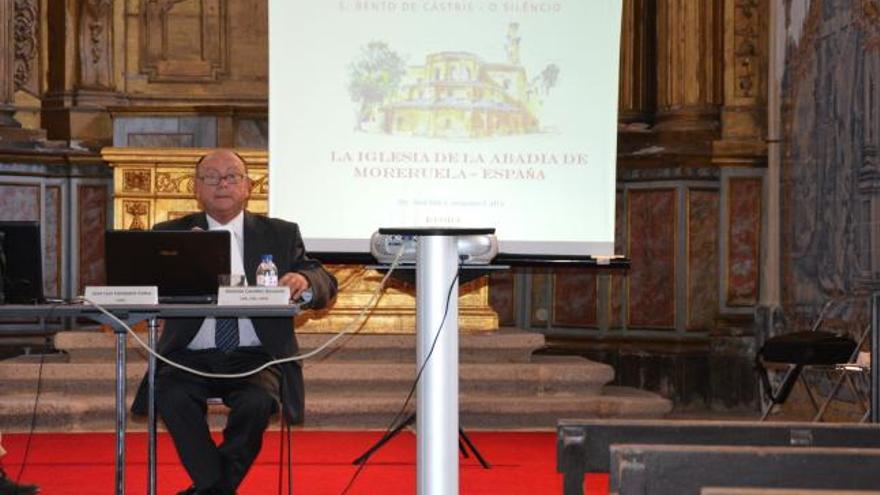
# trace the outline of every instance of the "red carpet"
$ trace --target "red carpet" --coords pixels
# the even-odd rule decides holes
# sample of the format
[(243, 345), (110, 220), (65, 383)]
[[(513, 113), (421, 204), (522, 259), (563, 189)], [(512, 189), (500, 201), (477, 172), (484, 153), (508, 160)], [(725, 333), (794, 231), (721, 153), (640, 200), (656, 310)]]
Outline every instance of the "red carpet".
[[(555, 469), (555, 434), (551, 432), (473, 432), (470, 436), (480, 451), (492, 465), (491, 470), (483, 470), (473, 458), (461, 459), (460, 478), (460, 494), (561, 494), (562, 479)], [(57, 434), (39, 433), (34, 435), (22, 481), (39, 484), (43, 494), (107, 495), (113, 493), (114, 461), (114, 435), (107, 433)], [(356, 468), (350, 463), (380, 436), (380, 432), (295, 431), (293, 435), (294, 449), (294, 492), (298, 494), (340, 494)], [(391, 441), (372, 458), (353, 486), (350, 494), (415, 494), (415, 437), (409, 432)], [(240, 489), (240, 495), (277, 493), (278, 431), (267, 432), (262, 452)], [(175, 493), (189, 484), (189, 479), (179, 463), (169, 437), (163, 433), (159, 438), (158, 461), (158, 494)], [(146, 434), (134, 433), (127, 436), (126, 493), (144, 493), (146, 485)], [(8, 454), (1, 462), (10, 476), (17, 475), (24, 452), (27, 434), (3, 434), (3, 442)], [(588, 495), (607, 494), (607, 476), (589, 476), (586, 485)]]

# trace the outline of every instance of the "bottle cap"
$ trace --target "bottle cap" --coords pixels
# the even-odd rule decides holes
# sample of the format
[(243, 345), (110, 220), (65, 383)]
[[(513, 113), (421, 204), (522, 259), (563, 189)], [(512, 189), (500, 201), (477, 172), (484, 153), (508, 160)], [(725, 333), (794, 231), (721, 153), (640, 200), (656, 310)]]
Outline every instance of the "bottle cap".
[(263, 254), (261, 258), (263, 262), (272, 262), (273, 260), (273, 256), (270, 254)]

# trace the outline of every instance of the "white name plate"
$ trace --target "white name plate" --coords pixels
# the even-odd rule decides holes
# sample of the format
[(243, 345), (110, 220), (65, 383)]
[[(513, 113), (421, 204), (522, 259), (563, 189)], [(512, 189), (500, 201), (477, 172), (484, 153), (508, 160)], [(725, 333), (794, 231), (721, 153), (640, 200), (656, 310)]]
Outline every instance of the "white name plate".
[(240, 287), (238, 286), (220, 287), (218, 291), (218, 299), (217, 304), (220, 306), (233, 306), (237, 305), (246, 306), (277, 305), (287, 305), (290, 301), (290, 292), (289, 287), (285, 286), (275, 287), (253, 286)]
[(158, 290), (156, 286), (87, 286), (85, 289), (85, 298), (99, 305), (154, 305), (158, 304)]

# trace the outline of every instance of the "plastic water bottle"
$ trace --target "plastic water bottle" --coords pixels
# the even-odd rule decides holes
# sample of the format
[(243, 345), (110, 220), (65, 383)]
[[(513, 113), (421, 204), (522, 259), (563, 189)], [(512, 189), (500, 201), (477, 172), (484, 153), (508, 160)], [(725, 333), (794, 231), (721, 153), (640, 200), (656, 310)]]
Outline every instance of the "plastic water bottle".
[(274, 287), (278, 285), (278, 271), (271, 254), (264, 254), (256, 272), (256, 285), (259, 286)]

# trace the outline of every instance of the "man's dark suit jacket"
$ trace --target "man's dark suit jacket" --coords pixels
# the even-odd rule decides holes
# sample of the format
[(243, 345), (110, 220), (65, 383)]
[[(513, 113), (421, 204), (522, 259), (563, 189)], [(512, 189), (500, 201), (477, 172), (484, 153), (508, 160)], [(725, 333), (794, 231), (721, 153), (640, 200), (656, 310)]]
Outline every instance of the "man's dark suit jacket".
[[(243, 225), (244, 243), (244, 270), (249, 285), (255, 285), (255, 273), (263, 254), (271, 254), (280, 276), (288, 272), (298, 272), (308, 279), (313, 295), (310, 307), (319, 308), (326, 306), (336, 294), (337, 282), (334, 276), (326, 271), (319, 262), (307, 257), (302, 239), (297, 224), (245, 212)], [(274, 358), (288, 357), (298, 352), (298, 346), (294, 335), (292, 318), (252, 318), (255, 331), (265, 350)], [(302, 370), (298, 362), (280, 364), (281, 378), (281, 396), (287, 421), (294, 423), (302, 423), (304, 414), (304, 390)], [(198, 332), (203, 320), (199, 318), (177, 318), (167, 320), (158, 344), (158, 351), (163, 355), (185, 348)], [(153, 230), (192, 230), (196, 228), (208, 230), (206, 213), (197, 213), (155, 225)], [(142, 381), (132, 406), (132, 413), (142, 415), (147, 413), (146, 376)]]

